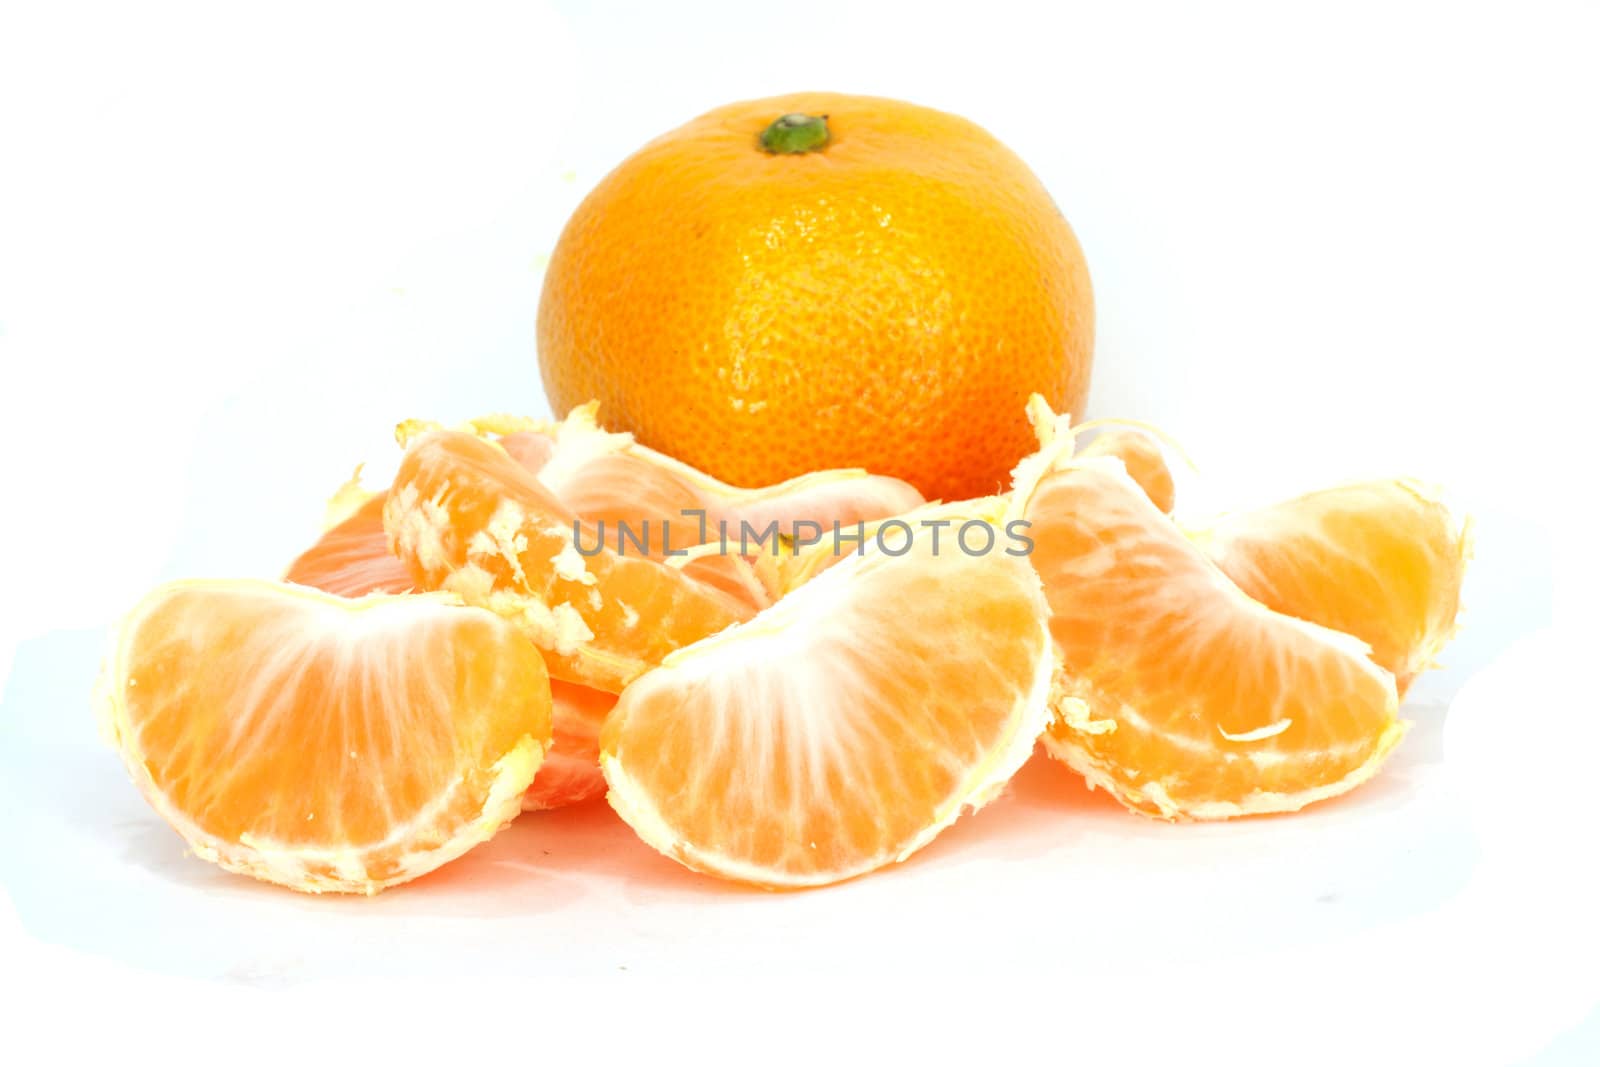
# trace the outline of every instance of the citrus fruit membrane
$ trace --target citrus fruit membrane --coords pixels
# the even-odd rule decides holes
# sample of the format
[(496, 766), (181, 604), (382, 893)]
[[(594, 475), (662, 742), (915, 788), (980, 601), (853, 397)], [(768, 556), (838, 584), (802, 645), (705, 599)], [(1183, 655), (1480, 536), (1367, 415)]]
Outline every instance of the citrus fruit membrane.
[(419, 588), (448, 591), (511, 620), (544, 652), (555, 676), (614, 692), (673, 650), (752, 615), (749, 605), (654, 559), (621, 553), (606, 545), (587, 543), (592, 552), (580, 551), (575, 516), (551, 491), (495, 443), (458, 431), (431, 431), (411, 441), (385, 503), (384, 521), (394, 551), (407, 565)]
[[(606, 431), (598, 424), (598, 403), (576, 406), (561, 423), (502, 416), (476, 422), (474, 429), (500, 431), (499, 441), (513, 456), (538, 455), (537, 477), (585, 524), (585, 543), (625, 544), (630, 552), (680, 567), (687, 574), (760, 610), (778, 596), (765, 546), (781, 538), (814, 537), (909, 510), (925, 502), (917, 490), (904, 481), (855, 469), (814, 471), (776, 484), (749, 488), (730, 485), (638, 443), (631, 434)], [(761, 546), (749, 554), (739, 547), (758, 540)], [(715, 545), (715, 551), (693, 551)]]
[[(1361, 481), (1322, 489), (1259, 508), (1234, 512), (1199, 522), (1180, 520), (1180, 526), (1245, 593), (1276, 611), (1358, 637), (1371, 646), (1373, 660), (1395, 675), (1398, 694), (1403, 698), (1419, 674), (1437, 665), (1436, 657), (1456, 633), (1465, 571), (1472, 554), (1471, 521), (1452, 512), (1440, 490), (1408, 477)], [(1156, 439), (1166, 436), (1148, 426), (1143, 430), (1105, 429), (1075, 453), (1080, 458), (1115, 456), (1160, 510), (1171, 513), (1175, 502), (1174, 481)], [(1075, 436), (1096, 423), (1074, 427)]]
[(1055, 716), (1042, 739), (1048, 752), (1137, 812), (1170, 819), (1212, 819), (1291, 810), (1346, 791), (1371, 777), (1404, 734), (1393, 677), (1370, 660), (1367, 645), (1353, 637), (1275, 612), (1246, 595), (1160, 512), (1115, 458), (1072, 459), (1071, 432), (1038, 400), (1031, 406), (1043, 448), (1018, 468), (1013, 505), (1029, 522), (1034, 548), (1029, 558), (1042, 577), (1061, 666), (1052, 694)]
[[(625, 689), (601, 734), (601, 759), (613, 807), (651, 846), (695, 870), (769, 888), (816, 886), (855, 876), (910, 856), (959, 815), (989, 802), (1028, 756), (1045, 721), (1053, 662), (1038, 577), (1020, 555), (935, 552), (926, 536), (909, 538), (902, 555), (870, 543), (862, 554), (848, 556), (752, 619), (676, 651)], [(990, 529), (1000, 521), (1000, 504), (984, 510), (946, 511), (945, 517)]]
[(491, 613), (438, 596), (370, 596), (355, 601), (287, 584), (243, 580), (178, 582), (157, 588), (136, 607), (121, 627), (101, 678), (97, 703), (103, 728), (142, 794), (199, 856), (229, 869), (302, 891), (372, 893), (424, 874), (488, 838), (513, 817), (551, 742), (551, 693), (541, 656), (511, 625)]

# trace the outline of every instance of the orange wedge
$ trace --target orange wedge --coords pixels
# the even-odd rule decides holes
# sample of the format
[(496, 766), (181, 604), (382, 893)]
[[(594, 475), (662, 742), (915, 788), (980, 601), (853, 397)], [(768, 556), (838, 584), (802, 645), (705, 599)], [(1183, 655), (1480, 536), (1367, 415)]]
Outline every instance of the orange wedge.
[(386, 501), (384, 519), (394, 549), (422, 589), (447, 590), (510, 619), (543, 650), (555, 676), (614, 692), (673, 650), (750, 616), (750, 606), (655, 560), (586, 541), (580, 551), (575, 515), (500, 446), (465, 432), (432, 431), (411, 442)]
[[(770, 528), (787, 537), (796, 532), (810, 536), (901, 513), (924, 503), (921, 494), (907, 482), (854, 469), (818, 471), (769, 486), (750, 488), (732, 486), (636, 442), (631, 434), (605, 431), (599, 424), (597, 402), (577, 407), (559, 424), (502, 416), (474, 421), (471, 428), (480, 433), (510, 431), (498, 440), (596, 534), (615, 546), (623, 526), (641, 537), (628, 548), (651, 558), (671, 562), (696, 579), (720, 589), (757, 610), (770, 604), (779, 591), (761, 579), (772, 571), (737, 553), (742, 530), (754, 541)], [(716, 542), (719, 550), (676, 561), (669, 555)]]
[(255, 581), (199, 581), (163, 585), (139, 604), (123, 625), (102, 678), (98, 704), (103, 727), (143, 795), (200, 856), (231, 870), (300, 890), (372, 893), (426, 873), (488, 838), (514, 816), (551, 740), (550, 693), (540, 655), (513, 627), (492, 614), (433, 596), (341, 598), (300, 587)]
[(1403, 735), (1393, 677), (1371, 661), (1358, 639), (1278, 613), (1248, 597), (1161, 513), (1115, 459), (1071, 459), (1071, 438), (1038, 401), (1030, 408), (1044, 448), (1019, 467), (1013, 504), (1030, 524), (1031, 561), (1042, 577), (1062, 666), (1053, 697), (1056, 716), (1043, 738), (1048, 751), (1137, 812), (1172, 819), (1207, 819), (1292, 810), (1351, 789), (1372, 776)]
[(1437, 492), (1410, 480), (1378, 480), (1325, 489), (1263, 508), (1231, 515), (1189, 534), (1244, 592), (1276, 611), (1354, 635), (1371, 646), (1373, 660), (1394, 674), (1402, 697), (1418, 675), (1435, 664), (1435, 657), (1454, 635), (1470, 543), (1470, 528), (1447, 508)]
[[(828, 530), (835, 521), (846, 526), (902, 513), (925, 502), (919, 492), (906, 481), (851, 468), (813, 472), (772, 485), (750, 488), (733, 486), (635, 441), (632, 434), (607, 432), (598, 425), (598, 403), (592, 402), (575, 408), (560, 424), (530, 423), (536, 432), (552, 437), (556, 443), (548, 464), (539, 471), (541, 479), (572, 509), (592, 519), (607, 515), (634, 520), (647, 515), (675, 520), (687, 509), (704, 510), (710, 529), (725, 521), (736, 530), (741, 521), (760, 527), (774, 521), (786, 526), (798, 522), (814, 522)], [(685, 539), (683, 545), (698, 543), (701, 539)]]
[[(992, 798), (1027, 757), (1046, 718), (1052, 660), (1039, 581), (1025, 559), (998, 551), (980, 556), (933, 550), (924, 536), (898, 557), (869, 547), (863, 556), (850, 555), (751, 620), (678, 651), (626, 689), (602, 732), (601, 760), (612, 805), (648, 844), (692, 869), (773, 889), (815, 886), (855, 876), (911, 855), (968, 808), (976, 809)], [(1001, 505), (991, 501), (959, 518), (998, 523)]]

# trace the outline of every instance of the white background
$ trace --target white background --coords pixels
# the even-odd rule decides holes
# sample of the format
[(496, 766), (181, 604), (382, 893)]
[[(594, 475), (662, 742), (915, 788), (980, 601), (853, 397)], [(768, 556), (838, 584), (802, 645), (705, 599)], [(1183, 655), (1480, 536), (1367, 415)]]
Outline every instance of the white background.
[[(0, 7), (0, 702), (0, 979), (13, 985), (9, 1028), (110, 1044), (192, 1041), (198, 1049), (427, 1041), (433, 1022), (522, 1059), (632, 1045), (666, 1056), (727, 1043), (752, 1058), (816, 1047), (837, 1059), (865, 1040), (977, 1050), (1020, 1044), (1096, 1062), (1219, 1049), (1294, 1062), (1407, 1049), (1449, 1062), (1513, 1062), (1554, 1040), (1547, 1063), (1600, 1059), (1593, 896), (1592, 759), (1581, 738), (1597, 708), (1578, 630), (1591, 611), (1588, 446), (1600, 283), (1600, 21), (1592, 4), (1018, 5), (794, 4), (7, 4)], [(467, 883), (402, 890), (355, 909), (255, 890), (183, 857), (93, 739), (86, 697), (105, 625), (154, 582), (181, 575), (273, 574), (316, 534), (323, 500), (359, 459), (382, 459), (399, 418), (542, 411), (533, 324), (542, 265), (568, 212), (603, 173), (646, 139), (720, 103), (803, 88), (900, 96), (976, 119), (1031, 162), (1076, 228), (1095, 278), (1099, 340), (1090, 414), (1147, 418), (1179, 437), (1202, 467), (1190, 499), (1239, 505), (1357, 474), (1410, 473), (1444, 484), (1479, 523), (1464, 634), (1407, 709), (1420, 727), (1372, 798), (1294, 820), (1171, 831), (1128, 820), (1033, 764), (1001, 806), (958, 826), (921, 861), (829, 892), (756, 899), (666, 871), (599, 808), (557, 825), (513, 829)]]

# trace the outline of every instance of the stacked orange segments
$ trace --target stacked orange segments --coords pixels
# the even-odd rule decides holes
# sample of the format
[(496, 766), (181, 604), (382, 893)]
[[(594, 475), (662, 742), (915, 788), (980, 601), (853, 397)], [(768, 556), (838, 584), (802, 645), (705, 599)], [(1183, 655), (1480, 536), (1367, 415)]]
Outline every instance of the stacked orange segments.
[[(1040, 442), (1004, 495), (929, 505), (906, 483), (856, 470), (824, 471), (760, 489), (737, 489), (602, 427), (593, 404), (556, 423), (496, 416), (453, 429), (404, 422), (399, 473), (383, 492), (340, 491), (342, 515), (278, 580), (184, 581), (155, 590), (127, 616), (103, 672), (98, 702), (104, 727), (141, 792), (203, 860), (299, 890), (371, 893), (421, 875), (486, 840), (525, 809), (544, 819), (602, 795), (648, 846), (697, 871), (773, 889), (825, 885), (908, 857), (958, 817), (993, 800), (1041, 740), (1045, 753), (1139, 814), (1180, 821), (1293, 811), (1368, 781), (1404, 736), (1399, 697), (1454, 633), (1468, 534), (1434, 493), (1410, 481), (1352, 484), (1197, 526), (1170, 519), (1172, 480), (1152, 439), (1124, 429), (1087, 442), (1036, 397), (1028, 412)], [(659, 531), (650, 546), (614, 534), (624, 524)], [(753, 549), (726, 531), (779, 529)], [(814, 531), (855, 531), (835, 545)]]

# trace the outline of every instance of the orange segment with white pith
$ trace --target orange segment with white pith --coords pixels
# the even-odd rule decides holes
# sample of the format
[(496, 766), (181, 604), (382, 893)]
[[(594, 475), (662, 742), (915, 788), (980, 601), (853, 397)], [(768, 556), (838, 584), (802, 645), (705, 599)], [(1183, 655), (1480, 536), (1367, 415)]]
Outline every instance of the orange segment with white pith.
[(1051, 612), (1050, 627), (1062, 660), (1054, 692), (1056, 716), (1043, 739), (1048, 751), (1135, 811), (1171, 819), (1208, 819), (1291, 810), (1345, 792), (1371, 777), (1404, 734), (1393, 677), (1371, 661), (1359, 639), (1274, 612), (1245, 594), (1162, 514), (1116, 460), (1072, 458), (1071, 436), (1037, 403), (1032, 410), (1044, 447), (1019, 467), (1013, 503), (1030, 525), (1031, 561), (1041, 576)]
[[(897, 557), (869, 547), (864, 555), (847, 557), (751, 620), (680, 650), (626, 689), (603, 729), (601, 758), (613, 807), (650, 845), (695, 870), (771, 888), (801, 888), (853, 877), (905, 858), (926, 844), (961, 813), (991, 801), (1027, 757), (1044, 723), (1053, 662), (1038, 578), (1022, 557), (996, 552), (975, 556), (956, 551), (934, 553), (926, 536)], [(963, 518), (999, 525), (1001, 507), (992, 502)]]
[(656, 561), (588, 543), (580, 552), (572, 512), (500, 446), (468, 433), (435, 430), (412, 440), (390, 491), (384, 518), (394, 552), (407, 564), (420, 588), (447, 590), (510, 619), (546, 653), (553, 675), (614, 692), (673, 650), (750, 616), (749, 606)]
[(539, 653), (505, 620), (438, 595), (370, 596), (354, 601), (294, 585), (243, 580), (179, 582), (160, 587), (139, 603), (120, 628), (97, 693), (103, 733), (117, 749), (140, 792), (200, 857), (239, 872), (304, 891), (372, 893), (423, 874), (488, 838), (513, 817), (551, 742), (551, 694)]

